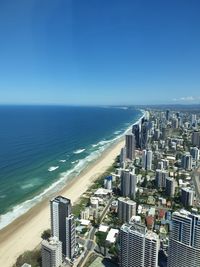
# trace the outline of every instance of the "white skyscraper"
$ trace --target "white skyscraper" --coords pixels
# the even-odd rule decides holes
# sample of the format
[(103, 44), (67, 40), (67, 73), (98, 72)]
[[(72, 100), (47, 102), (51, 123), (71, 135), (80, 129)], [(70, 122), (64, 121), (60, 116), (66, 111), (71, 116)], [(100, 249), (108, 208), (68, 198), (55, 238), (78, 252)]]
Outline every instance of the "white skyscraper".
[(53, 237), (48, 240), (50, 241), (44, 240), (42, 242), (41, 248), (42, 258), (42, 267), (58, 267), (62, 265), (62, 244), (58, 239), (57, 237)]
[(56, 236), (62, 243), (62, 252), (65, 256), (70, 258), (70, 260), (73, 256), (74, 255), (70, 252), (73, 252), (75, 248), (75, 234), (73, 230), (75, 226), (74, 227), (74, 222), (73, 217), (71, 214), (71, 201), (65, 197), (59, 196), (50, 201), (51, 207), (51, 226), (52, 236)]
[(147, 228), (143, 225), (136, 223), (131, 224), (125, 224), (121, 227), (120, 232), (120, 251), (119, 255), (120, 259), (120, 267), (157, 267), (158, 265), (159, 240), (158, 235), (151, 231), (147, 231)]
[(120, 221), (123, 222), (129, 222), (132, 216), (136, 215), (136, 202), (133, 201), (128, 198), (125, 198), (122, 197), (118, 198), (118, 216)]
[(122, 170), (121, 173), (120, 180), (121, 178), (121, 192), (122, 196), (126, 197), (130, 197), (132, 199), (136, 198), (135, 197), (136, 192), (136, 188), (137, 178), (133, 170), (131, 173), (130, 171), (125, 169), (126, 170)]
[(135, 157), (135, 149), (136, 145), (135, 136), (134, 134), (127, 134), (126, 137), (125, 141), (126, 140), (125, 148), (126, 146), (126, 158), (130, 160), (133, 160)]
[(170, 234), (169, 245), (168, 263), (168, 267), (191, 267), (195, 266), (196, 267), (200, 267), (200, 215), (196, 215), (184, 210), (179, 211), (181, 212), (174, 212), (172, 218), (172, 230)]

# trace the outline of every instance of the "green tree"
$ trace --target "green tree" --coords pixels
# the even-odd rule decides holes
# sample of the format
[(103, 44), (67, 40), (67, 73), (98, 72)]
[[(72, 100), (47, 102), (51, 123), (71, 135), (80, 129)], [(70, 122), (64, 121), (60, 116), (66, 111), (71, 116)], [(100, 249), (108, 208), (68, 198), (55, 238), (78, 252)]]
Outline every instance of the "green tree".
[(51, 230), (49, 229), (45, 230), (44, 231), (41, 235), (41, 238), (45, 240), (48, 240), (50, 238), (51, 234)]

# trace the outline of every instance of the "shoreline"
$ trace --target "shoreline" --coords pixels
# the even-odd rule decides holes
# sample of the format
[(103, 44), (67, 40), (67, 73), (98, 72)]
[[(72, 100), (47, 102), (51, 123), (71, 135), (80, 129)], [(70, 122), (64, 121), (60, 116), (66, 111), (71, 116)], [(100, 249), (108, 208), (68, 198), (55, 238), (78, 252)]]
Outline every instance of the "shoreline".
[[(42, 191), (30, 198), (26, 200), (21, 203), (17, 204), (10, 210), (5, 213), (0, 215), (0, 231), (2, 230), (23, 215), (43, 201), (57, 192), (61, 191), (72, 179), (76, 179), (76, 177), (80, 175), (89, 167), (100, 158), (102, 154), (115, 144), (121, 140), (125, 135), (131, 131), (132, 126), (139, 123), (144, 116), (144, 110), (140, 110), (141, 114), (139, 118), (134, 123), (130, 123), (127, 129), (126, 129), (118, 135), (113, 137), (112, 139), (107, 140), (103, 146), (92, 152), (87, 156), (84, 159), (78, 160), (78, 163), (70, 169), (67, 170), (61, 173), (60, 174), (57, 180), (56, 180)], [(84, 165), (79, 166), (81, 162)], [(89, 158), (93, 158), (92, 160)]]
[(123, 137), (122, 137), (104, 151), (101, 156), (84, 169), (77, 177), (68, 182), (64, 188), (55, 193), (48, 197), (44, 200), (37, 204), (24, 214), (19, 217), (4, 228), (0, 232), (0, 245), (1, 249), (0, 262), (0, 266), (11, 267), (15, 262), (18, 256), (22, 254), (26, 250), (31, 250), (35, 248), (41, 241), (41, 233), (46, 229), (50, 228), (50, 214), (49, 201), (52, 197), (60, 194), (71, 199), (73, 204), (77, 202), (81, 196), (96, 179), (111, 166), (114, 161), (116, 157), (120, 153), (120, 149), (124, 146), (124, 141)]

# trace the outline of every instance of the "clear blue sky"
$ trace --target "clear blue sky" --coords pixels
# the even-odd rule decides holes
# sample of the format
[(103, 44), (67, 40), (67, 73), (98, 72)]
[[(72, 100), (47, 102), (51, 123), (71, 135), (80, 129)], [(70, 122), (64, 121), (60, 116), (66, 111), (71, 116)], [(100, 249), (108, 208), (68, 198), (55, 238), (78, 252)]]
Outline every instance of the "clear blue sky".
[(132, 104), (187, 103), (200, 102), (200, 0), (128, 0), (16, 0), (0, 0), (0, 103), (51, 104)]

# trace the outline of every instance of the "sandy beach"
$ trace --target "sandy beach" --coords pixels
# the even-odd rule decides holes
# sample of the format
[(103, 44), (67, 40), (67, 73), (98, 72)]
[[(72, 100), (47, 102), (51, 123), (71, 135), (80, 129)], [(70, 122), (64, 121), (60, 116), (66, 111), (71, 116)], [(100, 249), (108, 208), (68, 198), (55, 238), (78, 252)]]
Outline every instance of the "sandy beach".
[[(0, 231), (0, 266), (11, 267), (15, 262), (18, 256), (26, 250), (31, 250), (35, 248), (41, 241), (41, 233), (46, 229), (50, 228), (50, 215), (49, 200), (48, 198), (34, 207), (26, 213), (14, 221), (9, 225)], [(116, 156), (120, 153), (120, 149), (124, 146), (124, 141), (120, 140), (118, 143), (113, 145), (104, 152), (98, 160), (94, 162), (76, 178), (69, 182), (66, 186), (61, 192), (57, 192), (56, 195), (60, 194), (71, 199), (74, 204), (87, 189), (90, 185), (101, 173), (105, 172), (108, 167), (113, 163)]]

